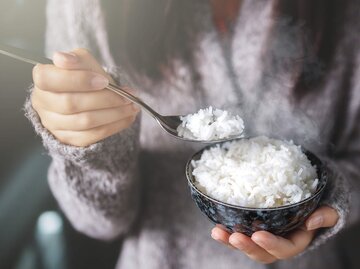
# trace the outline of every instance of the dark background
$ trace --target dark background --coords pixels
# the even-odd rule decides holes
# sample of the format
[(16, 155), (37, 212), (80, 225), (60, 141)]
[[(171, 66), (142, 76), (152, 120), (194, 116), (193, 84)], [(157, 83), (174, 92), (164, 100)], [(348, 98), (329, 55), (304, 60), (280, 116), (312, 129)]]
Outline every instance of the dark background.
[[(73, 268), (79, 269), (84, 268), (114, 268), (120, 246), (119, 242), (106, 243), (93, 240), (74, 231), (59, 210), (49, 190), (46, 180), (47, 167), (50, 161), (29, 123), (23, 114), (22, 107), (27, 95), (27, 89), (31, 83), (31, 72), (32, 66), (18, 62), (0, 55), (0, 187), (0, 268), (32, 269)], [(20, 47), (38, 53), (43, 53), (44, 45), (45, 17), (45, 0), (0, 0), (0, 42)], [(355, 269), (360, 268), (360, 258), (358, 254), (358, 249), (360, 245), (360, 227), (355, 227), (343, 233), (342, 240), (347, 242), (346, 247), (340, 250), (347, 259), (344, 269)]]

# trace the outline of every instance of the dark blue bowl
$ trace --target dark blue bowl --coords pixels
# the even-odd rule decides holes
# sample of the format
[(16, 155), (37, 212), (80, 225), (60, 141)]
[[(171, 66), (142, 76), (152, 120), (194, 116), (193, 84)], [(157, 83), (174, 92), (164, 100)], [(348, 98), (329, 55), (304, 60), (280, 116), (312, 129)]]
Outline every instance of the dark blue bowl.
[(265, 230), (277, 235), (283, 235), (295, 229), (303, 224), (307, 218), (317, 207), (325, 188), (327, 181), (327, 174), (326, 169), (322, 162), (315, 155), (308, 151), (304, 151), (311, 163), (316, 166), (319, 181), (316, 192), (310, 197), (294, 204), (284, 206), (269, 208), (255, 208), (238, 206), (225, 203), (215, 199), (201, 192), (194, 184), (195, 179), (192, 173), (192, 168), (191, 161), (199, 159), (203, 151), (212, 146), (208, 146), (193, 155), (186, 165), (186, 174), (192, 197), (199, 209), (215, 224), (219, 225), (224, 229), (231, 233), (236, 232), (240, 232), (250, 236), (256, 231)]

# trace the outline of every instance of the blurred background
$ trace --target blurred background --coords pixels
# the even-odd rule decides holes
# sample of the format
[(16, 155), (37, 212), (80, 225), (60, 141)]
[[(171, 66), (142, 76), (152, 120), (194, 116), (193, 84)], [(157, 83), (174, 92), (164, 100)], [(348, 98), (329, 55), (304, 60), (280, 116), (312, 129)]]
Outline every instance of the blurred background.
[[(74, 231), (58, 208), (48, 188), (46, 177), (47, 170), (50, 160), (27, 120), (23, 114), (22, 107), (27, 95), (27, 89), (31, 84), (31, 72), (32, 66), (18, 62), (0, 55), (0, 181), (0, 269), (49, 269), (114, 268), (115, 263), (121, 246), (120, 242), (107, 243), (93, 240)], [(0, 42), (20, 47), (36, 53), (42, 53), (44, 48), (45, 12), (46, 0), (0, 0)], [(355, 269), (360, 268), (360, 260), (357, 248), (360, 241), (360, 227), (355, 227), (341, 234), (343, 240), (348, 243), (346, 248), (339, 250), (347, 259), (344, 269)]]
[[(120, 242), (107, 243), (90, 239), (73, 230), (58, 208), (49, 190), (46, 177), (48, 167), (50, 160), (28, 121), (24, 116), (22, 107), (27, 95), (27, 90), (32, 83), (31, 74), (32, 66), (0, 55), (0, 192), (0, 269), (69, 269), (92, 268), (113, 269), (119, 253)], [(0, 0), (0, 42), (19, 47), (41, 54), (44, 47), (45, 15), (46, 0)]]

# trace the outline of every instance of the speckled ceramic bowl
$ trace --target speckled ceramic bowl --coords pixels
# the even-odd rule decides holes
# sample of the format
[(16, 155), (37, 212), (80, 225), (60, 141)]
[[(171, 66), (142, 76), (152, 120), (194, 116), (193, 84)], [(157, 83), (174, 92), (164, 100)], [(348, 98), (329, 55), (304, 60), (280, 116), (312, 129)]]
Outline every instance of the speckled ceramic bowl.
[(219, 225), (230, 233), (235, 232), (240, 232), (250, 236), (255, 232), (261, 230), (265, 230), (278, 235), (283, 235), (303, 224), (306, 219), (317, 207), (327, 183), (327, 176), (326, 169), (321, 161), (315, 155), (306, 150), (305, 153), (313, 165), (316, 165), (319, 182), (316, 192), (312, 196), (297, 203), (280, 207), (268, 208), (255, 208), (238, 206), (225, 203), (210, 197), (199, 190), (194, 183), (195, 180), (192, 174), (192, 168), (191, 161), (199, 159), (203, 151), (212, 146), (208, 146), (193, 155), (186, 165), (186, 174), (192, 197), (199, 209), (215, 224)]

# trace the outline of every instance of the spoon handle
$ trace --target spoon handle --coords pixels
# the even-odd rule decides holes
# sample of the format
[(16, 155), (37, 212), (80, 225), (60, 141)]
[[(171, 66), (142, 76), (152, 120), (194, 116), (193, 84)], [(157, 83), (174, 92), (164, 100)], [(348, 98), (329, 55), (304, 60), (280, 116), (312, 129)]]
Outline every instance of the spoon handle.
[(159, 116), (160, 117), (162, 116), (159, 114), (149, 106), (145, 103), (139, 98), (126, 91), (120, 87), (114, 84), (110, 83), (109, 84), (106, 88), (107, 89), (126, 98), (142, 107), (145, 111), (149, 113), (154, 119), (158, 120)]
[(44, 64), (52, 64), (52, 60), (49, 59), (42, 56), (36, 55), (25, 50), (15, 47), (10, 46), (3, 44), (0, 43), (0, 54), (2, 54), (13, 58), (21, 61), (35, 65), (39, 63)]

